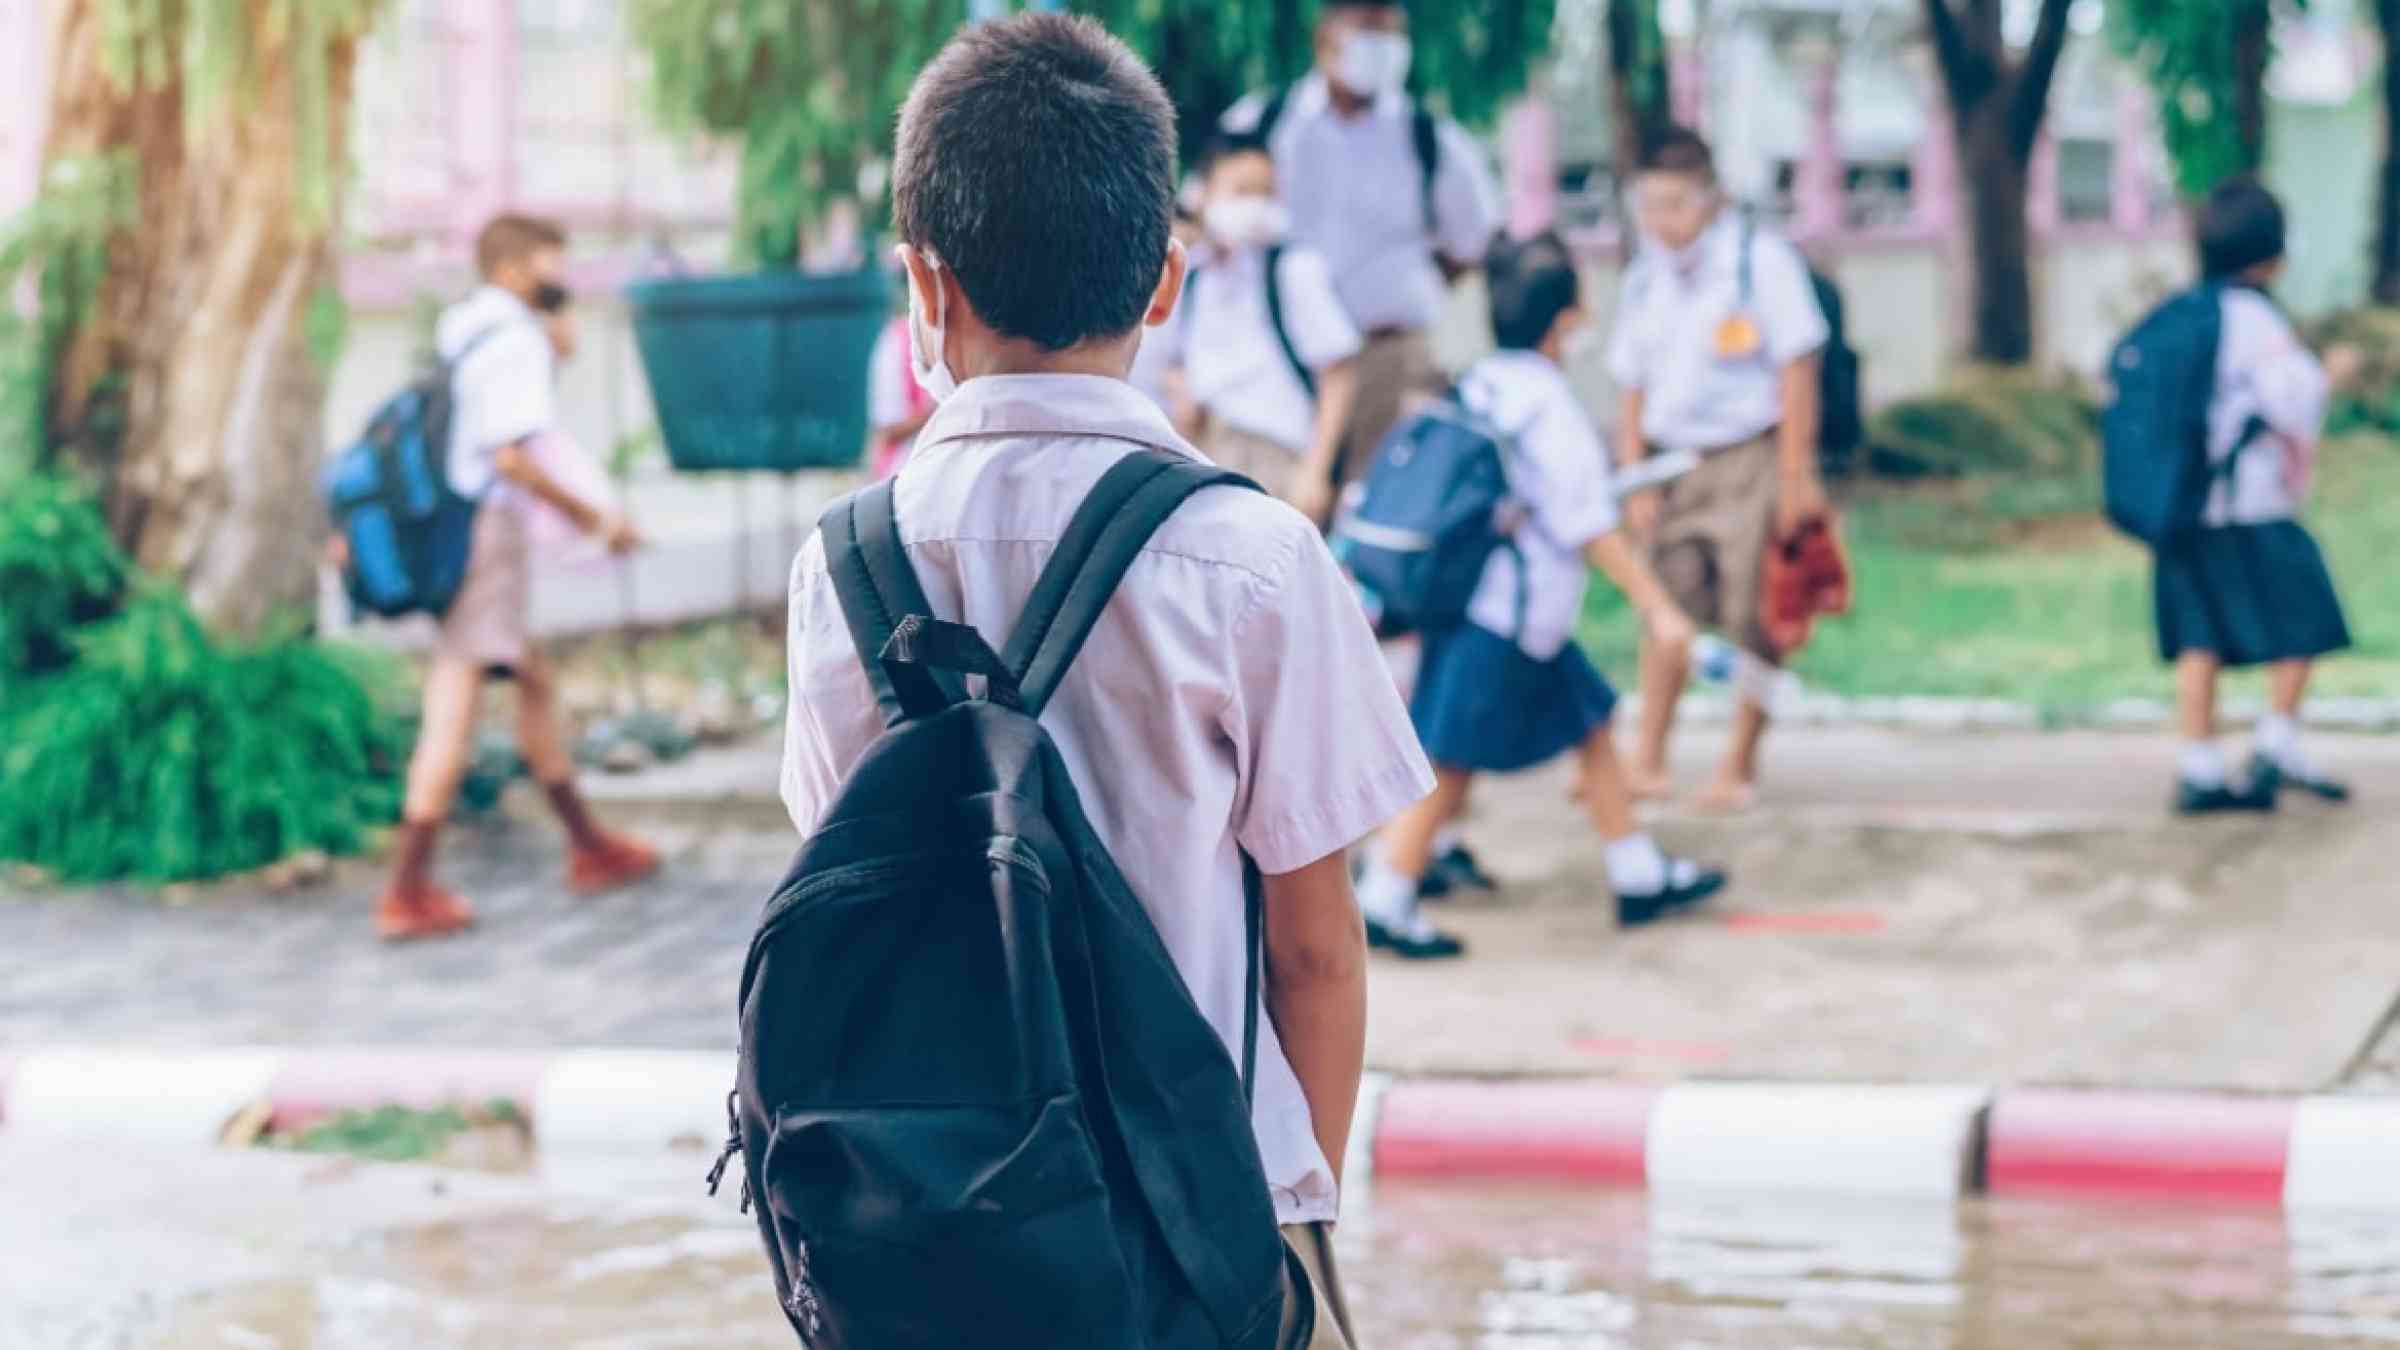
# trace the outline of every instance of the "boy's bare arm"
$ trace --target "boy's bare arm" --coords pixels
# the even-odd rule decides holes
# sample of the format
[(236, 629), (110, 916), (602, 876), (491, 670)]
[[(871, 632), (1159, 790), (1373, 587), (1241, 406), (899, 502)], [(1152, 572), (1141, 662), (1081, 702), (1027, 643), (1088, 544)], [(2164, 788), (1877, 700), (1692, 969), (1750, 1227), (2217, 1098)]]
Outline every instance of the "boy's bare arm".
[[(1620, 395), (1617, 433), (1615, 443), (1619, 463), (1626, 466), (1638, 465), (1647, 458), (1649, 450), (1642, 432), (1644, 405), (1643, 392), (1638, 388), (1626, 388)], [(1655, 529), (1662, 511), (1660, 495), (1655, 488), (1632, 495), (1625, 503), (1626, 525), (1636, 534), (1647, 536)]]
[(1293, 504), (1321, 526), (1329, 522), (1334, 502), (1334, 471), (1355, 404), (1358, 385), (1356, 360), (1352, 357), (1321, 368), (1315, 373), (1318, 387), (1316, 418), (1310, 450), (1299, 468)]
[(1781, 478), (1777, 504), (1778, 535), (1789, 537), (1805, 522), (1822, 517), (1828, 507), (1818, 467), (1821, 428), (1821, 353), (1813, 353), (1785, 365), (1780, 374), (1781, 419), (1778, 431), (1778, 455)]
[(1613, 531), (1590, 542), (1584, 549), (1585, 561), (1608, 577), (1625, 595), (1642, 618), (1652, 639), (1672, 646), (1690, 642), (1696, 631), (1643, 557), (1631, 547), (1622, 531)]
[(502, 446), (495, 454), (495, 470), (503, 479), (523, 488), (562, 513), (581, 530), (602, 537), (612, 551), (625, 552), (638, 545), (639, 537), (627, 520), (585, 502), (546, 473), (521, 441)]
[(1364, 1068), (1367, 986), (1367, 947), (1344, 853), (1337, 853), (1294, 872), (1265, 878), (1266, 1003), (1277, 1036), (1307, 1101), (1317, 1141), (1339, 1181)]

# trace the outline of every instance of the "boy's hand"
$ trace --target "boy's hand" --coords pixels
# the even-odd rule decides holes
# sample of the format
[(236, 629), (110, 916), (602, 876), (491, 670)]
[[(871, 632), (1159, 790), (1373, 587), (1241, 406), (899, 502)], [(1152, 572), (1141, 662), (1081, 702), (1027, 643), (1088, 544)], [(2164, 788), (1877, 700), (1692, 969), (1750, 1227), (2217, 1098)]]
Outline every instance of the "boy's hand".
[(1662, 498), (1656, 489), (1646, 489), (1626, 499), (1623, 510), (1624, 527), (1630, 532), (1645, 541), (1655, 534), (1663, 512)]
[(1304, 465), (1296, 471), (1287, 491), (1288, 502), (1322, 529), (1329, 523), (1336, 503), (1336, 492), (1329, 474)]
[(1697, 638), (1697, 628), (1682, 610), (1671, 603), (1662, 603), (1646, 612), (1645, 621), (1651, 639), (1661, 647), (1678, 648), (1688, 646)]
[(611, 555), (624, 556), (638, 549), (644, 541), (632, 521), (621, 513), (609, 513), (602, 516), (598, 529), (594, 532)]
[(1776, 530), (1778, 539), (1789, 539), (1797, 535), (1805, 525), (1824, 518), (1828, 511), (1828, 501), (1821, 477), (1811, 469), (1784, 472), (1776, 503)]
[(2346, 342), (2333, 344), (2324, 351), (2322, 361), (2329, 382), (2336, 391), (2354, 390), (2365, 370), (2366, 358), (2364, 351), (2355, 344)]
[(345, 534), (337, 533), (329, 537), (323, 551), (322, 559), (326, 566), (337, 571), (346, 570), (351, 560), (351, 550)]

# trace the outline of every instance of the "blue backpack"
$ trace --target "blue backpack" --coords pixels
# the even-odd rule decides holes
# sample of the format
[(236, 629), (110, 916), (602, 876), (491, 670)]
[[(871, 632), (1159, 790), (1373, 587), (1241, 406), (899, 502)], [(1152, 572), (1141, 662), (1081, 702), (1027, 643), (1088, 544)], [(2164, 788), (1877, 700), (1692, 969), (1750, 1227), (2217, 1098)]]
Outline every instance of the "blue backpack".
[(2114, 392), (2102, 420), (2104, 505), (2111, 524), (2156, 549), (2199, 527), (2212, 486), (2232, 471), (2241, 447), (2212, 469), (2208, 453), (2208, 419), (2222, 334), (2221, 287), (2203, 285), (2166, 300), (2139, 323), (2118, 345), (2110, 361)]
[(477, 334), (456, 356), (417, 380), (380, 406), (359, 438), (331, 457), (320, 476), (320, 488), (332, 521), (349, 546), (344, 585), (356, 608), (385, 618), (421, 612), (439, 617), (448, 611), (464, 580), (477, 502), (456, 492), (446, 470), (455, 403), (455, 374), (463, 360), (497, 332), (497, 328)]
[[(1354, 577), (1379, 633), (1437, 632), (1463, 622), (1487, 562), (1495, 551), (1518, 552), (1512, 534), (1523, 509), (1510, 484), (1507, 460), (1512, 444), (1507, 434), (1466, 407), (1454, 393), (1442, 403), (1404, 420), (1379, 448), (1356, 505), (1336, 523), (1330, 543), (1336, 557)], [(1519, 554), (1520, 591), (1524, 568)]]

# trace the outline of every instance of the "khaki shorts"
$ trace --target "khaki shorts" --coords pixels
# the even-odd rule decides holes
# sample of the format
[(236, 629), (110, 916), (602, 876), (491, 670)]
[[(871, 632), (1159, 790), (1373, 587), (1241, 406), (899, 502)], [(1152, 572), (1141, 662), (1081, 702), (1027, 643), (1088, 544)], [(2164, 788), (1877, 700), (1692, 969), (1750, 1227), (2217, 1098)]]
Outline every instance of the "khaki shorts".
[(487, 502), (476, 511), (464, 581), (448, 612), (441, 619), (434, 655), (465, 660), (485, 667), (513, 670), (525, 660), (529, 645), (530, 569), (524, 514), (507, 503)]
[(1757, 439), (1707, 454), (1696, 470), (1664, 486), (1660, 524), (1650, 550), (1652, 566), (1672, 598), (1700, 628), (1717, 630), (1741, 648), (1771, 663), (1780, 663), (1781, 655), (1767, 635), (1762, 620), (1762, 575), (1766, 552), (1773, 535), (1780, 476), (1777, 446), (1772, 433)]
[(1203, 426), (1198, 445), (1214, 464), (1249, 477), (1273, 495), (1287, 498), (1301, 457), (1278, 442), (1212, 418)]
[(1304, 1323), (1298, 1303), (1288, 1298), (1278, 1346), (1283, 1350), (1361, 1350), (1350, 1316), (1332, 1249), (1332, 1227), (1328, 1223), (1289, 1225), (1282, 1230), (1286, 1242), (1307, 1274), (1314, 1308), (1313, 1333), (1303, 1340), (1299, 1334)]
[(1372, 456), (1388, 434), (1417, 401), (1440, 396), (1447, 380), (1434, 359), (1430, 336), (1423, 330), (1393, 330), (1369, 337), (1357, 358), (1357, 394), (1342, 452), (1341, 477), (1346, 481), (1364, 480), (1372, 464)]

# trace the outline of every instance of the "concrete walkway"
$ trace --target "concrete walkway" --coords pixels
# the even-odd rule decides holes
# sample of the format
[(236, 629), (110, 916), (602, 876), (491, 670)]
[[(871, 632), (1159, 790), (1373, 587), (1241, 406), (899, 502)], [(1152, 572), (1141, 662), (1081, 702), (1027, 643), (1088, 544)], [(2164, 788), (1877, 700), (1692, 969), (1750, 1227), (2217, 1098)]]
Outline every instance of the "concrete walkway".
[[(2400, 1083), (2400, 1040), (2382, 1039), (2400, 980), (2400, 917), (2386, 839), (2400, 799), (2400, 739), (2329, 740), (2324, 757), (2360, 785), (2362, 804), (2340, 809), (2297, 805), (2276, 819), (2170, 822), (2163, 809), (2169, 751), (2160, 739), (2098, 734), (1943, 736), (1806, 728), (1776, 745), (1770, 806), (1740, 821), (1704, 821), (1667, 809), (1657, 823), (1668, 845), (1731, 864), (1738, 884), (1713, 914), (1628, 935), (1615, 929), (1591, 838), (1555, 772), (1487, 784), (1471, 833), (1507, 888), (1444, 910), (1475, 948), (1467, 961), (1442, 966), (1375, 965), (1371, 1059), (1398, 1073), (1744, 1077), (2300, 1091)], [(639, 820), (671, 853), (665, 878), (624, 895), (580, 903), (563, 894), (557, 836), (522, 795), (511, 818), (455, 832), (445, 872), (482, 906), (483, 930), (460, 941), (394, 951), (372, 942), (365, 920), (377, 868), (349, 863), (325, 889), (280, 897), (226, 886), (173, 906), (136, 893), (1, 894), (0, 1050), (56, 1043), (730, 1047), (737, 974), (755, 915), (797, 844), (774, 801), (774, 752), (763, 748), (718, 752), (640, 777), (595, 783), (610, 816)], [(1696, 784), (1716, 744), (1705, 730), (1682, 746), (1682, 776)]]

